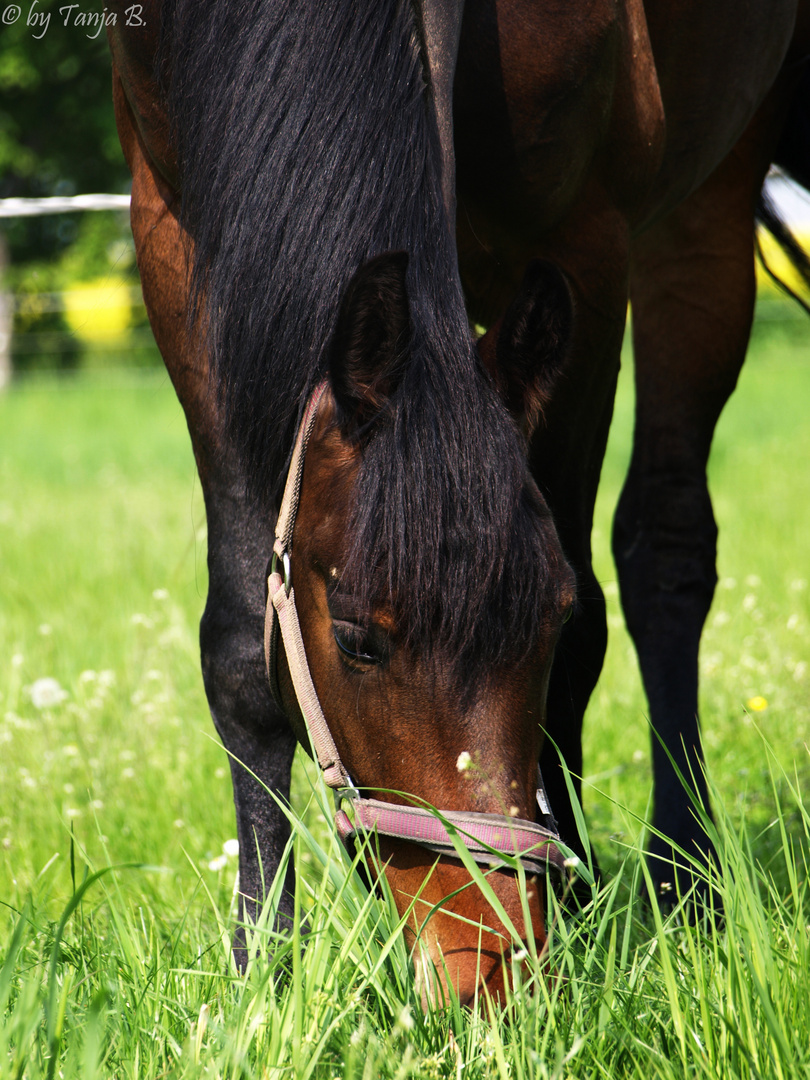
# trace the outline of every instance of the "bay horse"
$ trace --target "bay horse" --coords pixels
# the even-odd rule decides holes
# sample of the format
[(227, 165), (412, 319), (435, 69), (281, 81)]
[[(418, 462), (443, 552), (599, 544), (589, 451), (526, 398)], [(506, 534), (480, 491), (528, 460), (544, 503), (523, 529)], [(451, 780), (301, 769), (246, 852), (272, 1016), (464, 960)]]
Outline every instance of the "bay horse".
[[(632, 303), (637, 399), (633, 456), (615, 520), (614, 547), (626, 620), (638, 651), (652, 722), (655, 791), (651, 871), (656, 888), (681, 887), (676, 849), (712, 857), (677, 772), (706, 800), (697, 712), (697, 648), (715, 585), (716, 530), (705, 479), (712, 432), (744, 361), (754, 305), (754, 220), (764, 178), (774, 160), (810, 181), (808, 144), (810, 21), (806, 0), (549, 0), (297, 0), (148, 0), (134, 8), (109, 2), (114, 101), (120, 137), (133, 178), (131, 222), (150, 322), (186, 415), (207, 508), (210, 587), (201, 626), (202, 672), (214, 721), (233, 762), (243, 920), (252, 919), (290, 834), (286, 819), (261, 785), (287, 798), (295, 743), (307, 740), (284, 641), (266, 674), (262, 645), (268, 558), (290, 455), (305, 410), (310, 430), (291, 545), (302, 647), (336, 752), (355, 784), (396, 807), (406, 794), (447, 811), (535, 822), (538, 758), (563, 839), (582, 853), (556, 747), (575, 776), (582, 774), (581, 720), (607, 645), (604, 600), (591, 566), (590, 538), (594, 501), (610, 422), (628, 301)], [(382, 834), (378, 845), (400, 910), (423, 888), (410, 931), (432, 904), (461, 889), (425, 930), (431, 956), (465, 1002), (481, 984), (501, 992), (504, 943), (497, 920), (458, 859)], [(514, 870), (500, 868), (489, 879), (509, 918), (543, 947), (544, 893), (530, 885), (526, 926)], [(292, 865), (281, 914), (292, 909)]]

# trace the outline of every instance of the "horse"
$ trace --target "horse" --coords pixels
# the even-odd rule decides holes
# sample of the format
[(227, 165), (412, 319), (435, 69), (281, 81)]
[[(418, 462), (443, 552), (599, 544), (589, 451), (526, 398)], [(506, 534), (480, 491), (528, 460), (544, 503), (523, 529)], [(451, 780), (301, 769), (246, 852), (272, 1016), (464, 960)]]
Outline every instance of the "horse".
[[(331, 4), (210, 0), (147, 0), (135, 10), (118, 0), (109, 4), (115, 119), (133, 179), (131, 218), (142, 287), (154, 334), (185, 412), (205, 500), (210, 586), (200, 631), (203, 679), (214, 722), (230, 757), (240, 853), (241, 922), (253, 921), (289, 838), (289, 825), (267, 788), (286, 800), (295, 745), (309, 746), (307, 692), (327, 734), (323, 766), (372, 823), (426, 804), (469, 821), (517, 821), (553, 862), (559, 852), (537, 775), (538, 761), (562, 839), (584, 858), (560, 756), (580, 789), (583, 714), (607, 646), (605, 604), (591, 565), (590, 537), (594, 502), (611, 417), (628, 301), (632, 304), (637, 400), (632, 460), (616, 514), (613, 544), (625, 616), (638, 653), (653, 729), (654, 809), (650, 875), (661, 895), (690, 886), (681, 851), (711, 862), (712, 844), (692, 810), (690, 794), (708, 804), (697, 711), (697, 652), (715, 583), (716, 530), (705, 478), (712, 433), (744, 360), (754, 310), (754, 218), (765, 176), (775, 161), (810, 183), (807, 131), (810, 6), (800, 0), (594, 0), (539, 4), (524, 0), (335, 0)], [(402, 829), (375, 839), (396, 904), (461, 1002), (504, 992), (506, 932), (453, 849), (422, 846)], [(524, 911), (515, 864), (503, 861), (488, 878), (506, 913), (542, 953), (546, 939), (544, 891), (532, 872)], [(293, 580), (298, 637), (261, 644), (277, 637), (267, 592), (288, 600)], [(282, 541), (273, 533), (295, 443), (294, 504)], [(289, 862), (279, 919), (291, 914), (294, 870)], [(244, 935), (236, 931), (234, 954), (244, 963)]]

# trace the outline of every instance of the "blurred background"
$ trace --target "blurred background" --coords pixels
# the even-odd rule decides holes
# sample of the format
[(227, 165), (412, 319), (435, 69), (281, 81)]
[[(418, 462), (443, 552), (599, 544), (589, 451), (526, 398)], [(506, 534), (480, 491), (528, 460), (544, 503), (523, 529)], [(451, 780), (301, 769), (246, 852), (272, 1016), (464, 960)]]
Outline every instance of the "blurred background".
[(0, 35), (0, 212), (13, 215), (0, 217), (0, 380), (43, 370), (71, 371), (95, 367), (142, 367), (160, 364), (142, 302), (127, 210), (18, 216), (6, 199), (62, 197), (96, 192), (126, 195), (130, 180), (117, 137), (111, 99), (111, 67), (105, 32), (96, 27), (66, 26), (56, 0), (44, 0), (35, 10), (51, 17), (46, 31), (26, 25), (27, 6), (15, 23), (3, 26)]

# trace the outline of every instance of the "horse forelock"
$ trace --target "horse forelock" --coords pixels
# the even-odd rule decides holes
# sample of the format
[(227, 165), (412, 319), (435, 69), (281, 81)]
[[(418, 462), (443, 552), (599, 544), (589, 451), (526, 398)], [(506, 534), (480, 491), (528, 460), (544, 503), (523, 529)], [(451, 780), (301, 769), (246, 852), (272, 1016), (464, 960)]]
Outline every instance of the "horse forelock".
[(400, 639), (426, 659), (436, 659), (459, 687), (473, 692), (495, 667), (525, 658), (556, 622), (563, 589), (569, 580), (550, 514), (528, 474), (524, 446), (513, 421), (479, 365), (473, 349), (455, 358), (456, 364), (420, 355), (417, 347), (405, 379), (375, 433), (365, 446), (355, 485), (354, 505), (347, 519), (347, 557), (341, 585), (356, 597), (358, 610), (391, 609)]

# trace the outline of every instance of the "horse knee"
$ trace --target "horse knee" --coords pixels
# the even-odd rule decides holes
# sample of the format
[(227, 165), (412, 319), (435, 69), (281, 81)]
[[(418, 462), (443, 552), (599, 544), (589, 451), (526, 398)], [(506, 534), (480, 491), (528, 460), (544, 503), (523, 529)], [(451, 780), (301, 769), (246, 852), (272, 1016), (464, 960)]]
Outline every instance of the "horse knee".
[(244, 724), (249, 717), (256, 717), (267, 713), (270, 702), (261, 647), (261, 631), (250, 617), (236, 620), (209, 605), (204, 612), (200, 625), (201, 666), (207, 698), (219, 733), (236, 723)]
[(675, 614), (680, 622), (701, 628), (710, 608), (716, 584), (716, 553), (717, 529), (704, 477), (675, 472), (650, 478), (641, 478), (631, 470), (619, 501), (613, 527), (613, 553), (619, 577), (624, 612), (631, 635), (636, 639), (669, 614)]

